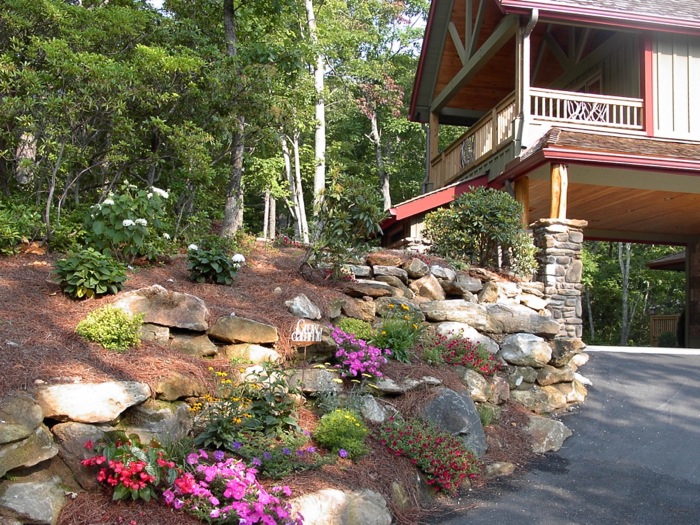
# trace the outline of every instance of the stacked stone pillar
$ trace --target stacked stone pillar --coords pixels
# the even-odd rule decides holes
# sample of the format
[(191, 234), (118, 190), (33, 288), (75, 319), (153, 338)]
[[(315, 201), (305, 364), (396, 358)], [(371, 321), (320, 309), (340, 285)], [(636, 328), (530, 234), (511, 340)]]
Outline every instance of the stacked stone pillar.
[(581, 289), (582, 264), (581, 255), (583, 240), (583, 229), (588, 223), (583, 220), (551, 219), (541, 219), (531, 225), (534, 243), (538, 250), (538, 259), (539, 267), (536, 279), (544, 284), (544, 293), (549, 302), (548, 308), (561, 327), (558, 338), (581, 338), (583, 323), (582, 318)]

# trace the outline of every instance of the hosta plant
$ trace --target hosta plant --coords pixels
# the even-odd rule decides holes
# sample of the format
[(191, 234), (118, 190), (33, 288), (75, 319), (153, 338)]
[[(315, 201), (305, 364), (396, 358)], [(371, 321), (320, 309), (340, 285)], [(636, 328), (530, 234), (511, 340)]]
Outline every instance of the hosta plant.
[(125, 267), (114, 259), (91, 248), (72, 253), (54, 263), (54, 273), (63, 292), (74, 298), (90, 298), (101, 295), (118, 293), (122, 288), (127, 277)]
[(229, 256), (226, 251), (218, 247), (208, 249), (200, 248), (192, 243), (188, 250), (187, 265), (190, 279), (195, 282), (231, 285), (237, 272), (245, 262), (244, 256), (240, 254)]

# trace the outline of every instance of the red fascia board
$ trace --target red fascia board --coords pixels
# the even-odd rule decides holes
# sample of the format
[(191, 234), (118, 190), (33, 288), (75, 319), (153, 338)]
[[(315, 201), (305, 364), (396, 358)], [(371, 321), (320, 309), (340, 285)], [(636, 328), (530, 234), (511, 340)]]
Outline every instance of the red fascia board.
[(534, 9), (539, 9), (539, 20), (563, 21), (579, 23), (590, 23), (606, 25), (613, 27), (631, 29), (658, 29), (662, 28), (667, 31), (682, 33), (687, 32), (696, 33), (700, 28), (700, 21), (677, 19), (635, 12), (625, 12), (602, 9), (593, 9), (589, 7), (582, 7), (563, 5), (554, 5), (550, 2), (524, 2), (516, 0), (501, 0), (501, 9), (508, 14), (529, 14)]
[(434, 18), (434, 13), (437, 3), (437, 1), (431, 3), (422, 44), (417, 71), (414, 81), (412, 94), (408, 117), (409, 121), (414, 121), (415, 107), (416, 107), (419, 88), (421, 82), (423, 70), (426, 58), (425, 49), (430, 37), (432, 27)]

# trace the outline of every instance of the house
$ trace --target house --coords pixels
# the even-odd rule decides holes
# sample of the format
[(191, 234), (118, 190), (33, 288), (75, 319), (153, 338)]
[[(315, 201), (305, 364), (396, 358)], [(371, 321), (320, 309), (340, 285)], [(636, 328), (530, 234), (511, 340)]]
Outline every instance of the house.
[[(423, 215), (474, 184), (509, 190), (524, 207), (523, 221), (531, 227), (544, 248), (558, 237), (560, 246), (544, 252), (539, 277), (555, 299), (554, 314), (568, 326), (561, 336), (580, 337), (580, 298), (573, 292), (580, 289), (580, 247), (572, 246), (584, 239), (668, 243), (687, 248), (688, 346), (700, 347), (700, 9), (694, 0), (432, 0), (410, 107), (410, 119), (428, 124), (428, 172), (423, 195), (393, 208), (385, 226), (386, 238), (393, 242), (419, 234)], [(465, 133), (443, 151), (437, 151), (441, 125), (465, 126)], [(573, 249), (569, 262), (558, 256), (562, 246)], [(568, 274), (557, 284), (552, 275)], [(552, 266), (559, 257), (562, 268)]]

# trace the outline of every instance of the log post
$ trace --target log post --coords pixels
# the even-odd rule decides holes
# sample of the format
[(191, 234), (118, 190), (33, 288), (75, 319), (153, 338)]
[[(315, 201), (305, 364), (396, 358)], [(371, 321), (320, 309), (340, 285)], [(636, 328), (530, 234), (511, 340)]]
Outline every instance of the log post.
[(527, 227), (530, 223), (529, 210), (529, 177), (522, 177), (515, 180), (514, 187), (515, 198), (517, 202), (521, 204), (523, 210), (522, 213), (521, 220), (523, 227)]
[(566, 219), (567, 209), (568, 175), (567, 166), (563, 164), (552, 164), (551, 169), (551, 195), (550, 218), (555, 219)]

